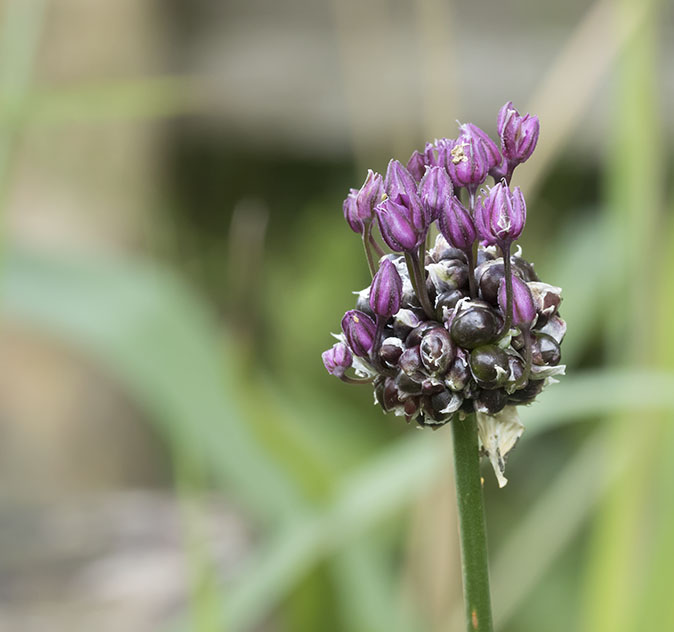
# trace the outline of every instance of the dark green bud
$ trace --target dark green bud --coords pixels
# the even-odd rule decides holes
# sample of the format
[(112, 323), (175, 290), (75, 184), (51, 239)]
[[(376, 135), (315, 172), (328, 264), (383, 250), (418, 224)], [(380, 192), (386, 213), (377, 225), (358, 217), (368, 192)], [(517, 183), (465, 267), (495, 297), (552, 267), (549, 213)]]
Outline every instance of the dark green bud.
[(475, 399), (475, 409), (479, 412), (491, 415), (494, 415), (501, 411), (506, 405), (508, 401), (508, 396), (503, 388), (498, 388), (489, 390), (484, 389), (480, 391)]
[(470, 355), (469, 365), (473, 376), (478, 384), (483, 388), (492, 389), (502, 385), (508, 380), (509, 374), (509, 361), (508, 356), (502, 349), (495, 345), (483, 345), (473, 350)]
[(486, 308), (476, 307), (469, 307), (458, 314), (454, 319), (451, 326), (451, 335), (456, 344), (467, 349), (472, 349), (493, 341), (499, 333), (501, 328), (500, 319), (494, 312)]

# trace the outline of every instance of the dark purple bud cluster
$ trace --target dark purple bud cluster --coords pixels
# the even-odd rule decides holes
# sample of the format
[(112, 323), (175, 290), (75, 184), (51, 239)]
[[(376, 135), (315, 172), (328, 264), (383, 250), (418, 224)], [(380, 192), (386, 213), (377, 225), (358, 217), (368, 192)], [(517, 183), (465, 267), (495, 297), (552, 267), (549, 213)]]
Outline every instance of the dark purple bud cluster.
[[(553, 377), (564, 372), (559, 349), (567, 327), (558, 312), (562, 290), (538, 280), (531, 264), (510, 249), (522, 233), (526, 220), (526, 205), (521, 189), (509, 187), (514, 168), (529, 158), (538, 140), (539, 120), (527, 114), (523, 117), (507, 102), (498, 115), (499, 146), (474, 124), (461, 125), (457, 139), (440, 139), (427, 144), (423, 152), (415, 151), (406, 165), (391, 159), (384, 178), (370, 170), (361, 189), (352, 189), (344, 204), (344, 214), (352, 230), (361, 234), (373, 277), (371, 285), (359, 293), (356, 308), (344, 314), (339, 342), (322, 356), (328, 372), (348, 382), (372, 383), (380, 407), (423, 425), (436, 427), (451, 421), (454, 416), (477, 412), (483, 450), (502, 459), (518, 437), (513, 406), (530, 403)], [(484, 418), (505, 419), (503, 433), (484, 422)], [(375, 227), (393, 254), (386, 254), (373, 231)], [(495, 180), (490, 188), (484, 184), (489, 176)]]

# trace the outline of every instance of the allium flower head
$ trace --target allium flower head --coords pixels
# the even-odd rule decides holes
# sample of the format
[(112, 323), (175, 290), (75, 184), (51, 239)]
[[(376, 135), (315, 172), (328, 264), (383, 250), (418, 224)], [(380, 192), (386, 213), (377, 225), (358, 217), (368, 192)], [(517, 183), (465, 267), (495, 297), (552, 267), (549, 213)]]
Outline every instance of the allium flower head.
[[(567, 326), (559, 314), (561, 289), (538, 280), (531, 263), (509, 251), (525, 227), (526, 207), (521, 190), (507, 185), (515, 163), (529, 153), (538, 124), (536, 117), (522, 117), (508, 104), (498, 117), (504, 157), (484, 131), (469, 123), (461, 126), (457, 140), (439, 139), (412, 155), (407, 168), (395, 159), (390, 162), (384, 179), (371, 171), (360, 190), (352, 189), (343, 206), (349, 225), (361, 234), (373, 277), (371, 285), (358, 293), (356, 308), (344, 314), (339, 342), (322, 355), (327, 371), (346, 382), (370, 383), (381, 409), (434, 429), (475, 412), (482, 452), (490, 458), (500, 484), (504, 485), (504, 460), (522, 432), (516, 406), (531, 403), (553, 377), (564, 373), (560, 350)], [(385, 254), (370, 229), (374, 212), (382, 239), (394, 254)], [(475, 199), (475, 193), (490, 173), (502, 178)], [(425, 247), (430, 225), (437, 220), (440, 233), (433, 244)]]

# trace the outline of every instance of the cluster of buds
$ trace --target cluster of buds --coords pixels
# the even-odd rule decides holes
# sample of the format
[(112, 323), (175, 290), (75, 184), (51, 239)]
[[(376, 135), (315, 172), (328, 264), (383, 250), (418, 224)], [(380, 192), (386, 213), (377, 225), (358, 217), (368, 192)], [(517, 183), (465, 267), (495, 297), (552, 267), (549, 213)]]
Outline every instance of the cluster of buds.
[[(538, 139), (539, 119), (528, 115), (522, 116), (508, 102), (498, 114), (499, 148), (484, 131), (472, 124), (461, 125), (457, 139), (439, 139), (413, 154), (406, 166), (392, 159), (384, 177), (370, 170), (361, 189), (352, 189), (344, 204), (344, 215), (351, 229), (361, 235), (373, 282), (357, 294), (356, 308), (345, 313), (337, 343), (322, 355), (326, 370), (346, 382), (372, 384), (377, 405), (421, 426), (437, 428), (458, 416), (476, 413), (482, 451), (490, 458), (500, 484), (505, 485), (504, 459), (523, 431), (515, 406), (530, 403), (555, 376), (564, 372), (559, 349), (567, 327), (558, 312), (562, 290), (539, 280), (532, 266), (513, 245), (522, 233), (526, 219), (526, 204), (520, 188), (510, 188), (514, 167), (530, 158)], [(375, 226), (391, 252), (387, 253), (376, 239)], [(487, 177), (493, 178), (493, 187), (484, 187)]]

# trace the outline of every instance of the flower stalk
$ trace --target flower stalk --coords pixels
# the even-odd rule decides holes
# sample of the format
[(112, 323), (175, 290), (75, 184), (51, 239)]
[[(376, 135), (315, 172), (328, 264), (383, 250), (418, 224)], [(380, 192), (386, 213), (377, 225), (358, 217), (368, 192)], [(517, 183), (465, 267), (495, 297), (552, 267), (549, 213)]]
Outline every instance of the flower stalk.
[(454, 457), (460, 540), (464, 597), (466, 616), (466, 628), (468, 632), (489, 632), (493, 630), (489, 581), (486, 531), (478, 439), (478, 433), (475, 415), (470, 414), (463, 419), (455, 419), (451, 425), (454, 445)]
[(434, 310), (431, 304), (427, 289), (425, 276), (420, 267), (420, 261), (416, 252), (405, 252), (405, 259), (414, 291), (421, 304), (423, 311), (430, 320), (435, 318)]

